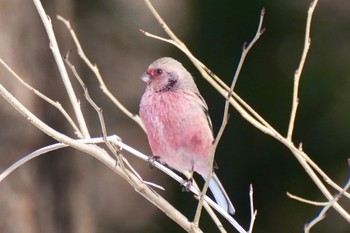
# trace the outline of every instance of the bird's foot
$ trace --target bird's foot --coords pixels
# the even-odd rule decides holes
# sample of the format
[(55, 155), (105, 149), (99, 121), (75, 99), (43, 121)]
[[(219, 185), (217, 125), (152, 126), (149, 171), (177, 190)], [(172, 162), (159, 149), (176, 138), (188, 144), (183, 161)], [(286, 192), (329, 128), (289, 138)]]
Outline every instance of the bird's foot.
[(148, 165), (152, 170), (155, 166), (155, 162), (159, 162), (160, 158), (159, 156), (150, 156), (148, 159)]
[(182, 189), (183, 192), (186, 192), (184, 191), (188, 192), (190, 191), (190, 187), (191, 187), (193, 182), (193, 178), (191, 178), (186, 181), (182, 183), (183, 188)]

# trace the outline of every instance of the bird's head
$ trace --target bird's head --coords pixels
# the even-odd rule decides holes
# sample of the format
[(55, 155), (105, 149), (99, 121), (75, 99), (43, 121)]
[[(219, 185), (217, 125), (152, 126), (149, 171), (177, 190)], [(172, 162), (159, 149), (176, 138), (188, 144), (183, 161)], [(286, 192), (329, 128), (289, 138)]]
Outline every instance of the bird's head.
[(146, 72), (142, 75), (141, 79), (147, 83), (147, 88), (151, 89), (158, 92), (172, 91), (182, 89), (189, 89), (193, 91), (197, 91), (197, 88), (190, 73), (183, 67), (181, 63), (172, 58), (166, 57), (157, 60), (152, 63), (148, 68)]

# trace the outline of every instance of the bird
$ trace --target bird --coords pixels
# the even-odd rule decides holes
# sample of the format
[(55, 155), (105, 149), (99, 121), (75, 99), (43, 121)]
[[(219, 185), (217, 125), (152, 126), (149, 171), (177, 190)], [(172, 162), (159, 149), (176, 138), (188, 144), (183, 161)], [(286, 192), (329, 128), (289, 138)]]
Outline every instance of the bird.
[(193, 172), (196, 172), (206, 179), (211, 169), (213, 170), (213, 174), (209, 183), (209, 187), (218, 205), (230, 214), (234, 214), (235, 210), (223, 186), (214, 171), (210, 158), (214, 140), (213, 127), (208, 112), (208, 107), (197, 87), (192, 76), (181, 63), (174, 59), (169, 57), (164, 57), (156, 60), (151, 64), (141, 78), (146, 84), (146, 88), (140, 102), (139, 114), (142, 122), (145, 127), (147, 136), (153, 156), (150, 157), (149, 162), (156, 160), (180, 172), (190, 172), (191, 176), (187, 185), (191, 183)]

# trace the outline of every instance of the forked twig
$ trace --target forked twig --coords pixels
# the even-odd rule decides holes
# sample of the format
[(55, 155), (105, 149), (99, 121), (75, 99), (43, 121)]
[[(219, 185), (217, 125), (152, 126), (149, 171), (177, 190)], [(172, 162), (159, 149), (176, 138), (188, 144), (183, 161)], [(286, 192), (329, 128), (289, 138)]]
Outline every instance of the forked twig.
[(103, 92), (120, 110), (131, 119), (134, 120), (145, 132), (145, 129), (139, 116), (130, 112), (109, 90), (104, 81), (102, 77), (96, 64), (93, 64), (88, 58), (85, 54), (79, 41), (69, 21), (65, 19), (61, 16), (57, 14), (57, 19), (64, 23), (70, 33), (73, 40), (77, 48), (77, 52), (78, 54), (85, 63), (92, 71), (97, 79), (100, 85), (100, 87)]
[[(298, 67), (294, 76), (294, 85), (292, 106), (288, 130), (286, 138), (282, 136), (261, 117), (248, 105), (233, 92), (234, 82), (230, 88), (196, 58), (190, 52), (187, 48), (168, 27), (160, 17), (148, 0), (145, 0), (154, 15), (159, 17), (157, 19), (165, 30), (172, 39), (166, 39), (144, 32), (145, 35), (165, 41), (174, 45), (184, 52), (190, 58), (201, 73), (226, 99), (225, 110), (222, 126), (222, 132), (224, 129), (227, 121), (228, 103), (232, 104), (241, 114), (247, 120), (263, 132), (272, 136), (281, 142), (289, 148), (312, 179), (328, 200), (328, 201), (318, 216), (305, 227), (305, 232), (309, 232), (310, 228), (323, 219), (329, 208), (333, 207), (348, 221), (350, 221), (350, 216), (337, 202), (342, 195), (349, 197), (348, 189), (349, 183), (342, 189), (334, 183), (301, 149), (297, 149), (292, 141), (294, 125), (299, 101), (298, 96), (300, 78), (305, 62), (310, 45), (310, 35), (311, 21), (313, 13), (318, 1), (314, 0), (311, 4), (308, 13), (303, 53)], [(186, 218), (167, 205), (160, 200), (158, 200), (143, 187), (144, 183), (140, 182), (140, 177), (132, 173), (128, 169), (123, 170), (116, 166), (112, 167), (112, 162), (106, 153), (98, 147), (81, 143), (55, 131), (46, 125), (39, 124), (40, 120), (36, 118), (33, 114), (27, 112), (23, 106), (0, 85), (0, 94), (22, 114), (37, 127), (45, 133), (59, 141), (62, 141), (73, 147), (91, 155), (97, 158), (134, 185), (135, 189), (158, 207), (168, 214), (187, 231), (196, 232), (201, 232), (197, 225), (188, 222)], [(50, 40), (50, 47), (54, 55), (58, 67), (64, 82), (78, 121), (80, 129), (82, 132), (80, 136), (89, 137), (89, 133), (77, 99), (72, 88), (66, 71), (60, 60), (62, 60), (54, 34), (50, 19), (46, 14), (39, 0), (33, 0), (46, 29)], [(104, 93), (127, 115), (136, 122), (143, 128), (143, 126), (138, 116), (131, 113), (111, 94), (105, 85), (96, 65), (93, 65), (87, 58), (82, 50), (74, 32), (61, 17), (60, 20), (64, 22), (69, 30), (76, 44), (80, 56), (95, 74)], [(328, 182), (339, 191), (341, 189), (340, 193), (337, 197), (333, 197), (317, 176), (314, 170), (320, 174)], [(256, 213), (253, 207), (252, 190), (250, 192), (252, 221), (248, 232), (252, 231)], [(104, 138), (108, 143), (106, 130), (103, 130)], [(102, 110), (95, 108), (100, 117)], [(295, 196), (292, 198), (301, 200), (308, 201)], [(44, 95), (36, 93), (42, 98), (45, 99)], [(122, 155), (121, 161), (127, 162)], [(203, 194), (207, 190), (202, 189)], [(120, 152), (117, 147), (116, 153)], [(100, 120), (102, 126), (104, 123)], [(237, 81), (236, 77), (233, 82)], [(216, 138), (220, 139), (221, 135)], [(128, 167), (132, 170), (132, 166)]]
[(343, 196), (344, 192), (350, 188), (350, 179), (349, 179), (344, 187), (341, 192), (337, 195), (330, 201), (327, 203), (318, 215), (317, 217), (312, 220), (312, 221), (305, 225), (304, 230), (305, 233), (309, 233), (310, 229), (325, 218), (326, 214), (326, 213), (334, 204), (338, 202), (339, 199)]
[(72, 119), (59, 102), (51, 99), (36, 89), (31, 86), (27, 83), (10, 67), (1, 59), (0, 58), (0, 63), (19, 81), (22, 85), (31, 91), (33, 91), (33, 93), (45, 101), (52, 105), (59, 110), (62, 114), (67, 120), (74, 130), (75, 134), (79, 137), (77, 138), (83, 138), (83, 136), (78, 128)]
[[(107, 96), (111, 98), (113, 102), (115, 102), (118, 107), (120, 107), (123, 112), (134, 120), (143, 128), (143, 124), (140, 120), (139, 116), (131, 114), (113, 95), (109, 92), (102, 78), (96, 65), (93, 65), (87, 57), (83, 51), (78, 39), (68, 20), (67, 20), (60, 16), (56, 17), (63, 22), (66, 26), (70, 33), (77, 47), (78, 53), (80, 56), (95, 74), (98, 80), (99, 80), (100, 86)], [(205, 203), (205, 207), (210, 215), (211, 215), (213, 219), (218, 225), (222, 225), (219, 220), (215, 215), (215, 214), (210, 207), (206, 204)], [(232, 218), (228, 220), (234, 225), (238, 225), (238, 223)], [(226, 218), (230, 218), (230, 216), (226, 216)], [(216, 208), (221, 208), (217, 206), (216, 206)], [(198, 196), (198, 192), (196, 192), (197, 194)], [(206, 201), (208, 201), (207, 199), (206, 197)]]
[(145, 184), (136, 176), (129, 171), (127, 175), (119, 166), (115, 166), (115, 161), (106, 151), (101, 148), (94, 145), (90, 145), (84, 144), (65, 135), (55, 130), (47, 125), (38, 118), (32, 113), (22, 104), (10, 93), (0, 84), (0, 95), (19, 112), (35, 126), (44, 133), (56, 140), (65, 144), (73, 148), (90, 155), (97, 159), (119, 175), (126, 180), (132, 179), (133, 186), (135, 190), (152, 203), (158, 208), (164, 212), (174, 221), (180, 226), (187, 231), (192, 232), (202, 232), (200, 228), (189, 222), (187, 218), (175, 208), (171, 205), (159, 195), (152, 190)]
[[(126, 158), (122, 156), (121, 151), (120, 149), (109, 141), (107, 137), (107, 132), (105, 123), (102, 109), (94, 102), (90, 95), (87, 87), (75, 68), (75, 67), (69, 60), (69, 52), (65, 57), (65, 61), (72, 71), (74, 75), (80, 84), (84, 92), (84, 95), (89, 104), (92, 106), (98, 115), (99, 120), (103, 138), (104, 142), (107, 146), (109, 149), (117, 159), (117, 163), (125, 173), (128, 177), (128, 171), (126, 170), (125, 163), (127, 164), (127, 165), (130, 169), (140, 180), (140, 181), (144, 181), (141, 177), (136, 171), (129, 163)], [(130, 177), (128, 181), (129, 182), (130, 182), (134, 185), (136, 185)]]
[(40, 1), (41, 0), (33, 0), (35, 6), (43, 23), (50, 41), (50, 48), (52, 52), (54, 57), (62, 79), (69, 98), (70, 100), (81, 131), (85, 139), (90, 137), (89, 133), (81, 108), (80, 104), (76, 96), (73, 88), (71, 83), (60, 52), (52, 26), (51, 18), (47, 15)]
[[(203, 78), (209, 82), (226, 100), (230, 88), (206, 66), (194, 56), (181, 40), (178, 39), (158, 13), (150, 2), (149, 0), (144, 0), (146, 4), (150, 10), (161, 26), (171, 39), (167, 39), (150, 33), (143, 30), (139, 30), (148, 37), (149, 37), (166, 42), (175, 46), (187, 55), (188, 57), (193, 63), (201, 74)], [(230, 98), (230, 104), (237, 109), (242, 116), (244, 118), (253, 125), (265, 133), (270, 135), (276, 138), (282, 138), (282, 136), (272, 127), (265, 120), (234, 92), (231, 93), (234, 98)]]
[[(263, 132), (271, 136), (281, 142), (290, 150), (309, 176), (328, 200), (332, 201), (332, 195), (319, 178), (315, 172), (321, 172), (321, 175), (326, 174), (314, 163), (310, 162), (311, 160), (302, 150), (297, 148), (289, 138), (284, 137), (272, 127), (250, 107), (246, 104), (242, 107), (234, 98), (230, 98), (230, 103), (242, 116), (245, 119), (254, 126)], [(144, 32), (146, 36), (149, 36), (166, 42), (176, 46), (188, 56), (206, 80), (222, 95), (226, 98), (227, 96), (227, 88), (222, 86), (222, 85), (214, 80), (206, 71), (202, 66), (198, 59), (194, 59), (192, 54), (174, 34), (165, 23), (163, 19), (159, 15), (152, 5), (149, 0), (144, 0), (147, 5), (157, 20), (171, 39), (167, 39)], [(350, 222), (350, 215), (344, 208), (337, 203), (333, 203), (333, 208), (343, 217)], [(315, 8), (318, 1), (313, 1), (309, 8)], [(336, 185), (334, 187), (334, 182), (327, 182), (335, 188), (338, 189)], [(308, 14), (308, 18), (312, 18), (312, 14)], [(310, 29), (308, 26), (306, 30)], [(306, 53), (304, 59), (306, 59)], [(301, 75), (301, 71), (298, 75)]]
[(254, 207), (253, 194), (253, 187), (251, 183), (250, 185), (250, 189), (249, 193), (250, 201), (250, 207), (251, 219), (249, 229), (247, 233), (252, 233), (253, 231), (253, 229), (257, 213), (257, 211)]

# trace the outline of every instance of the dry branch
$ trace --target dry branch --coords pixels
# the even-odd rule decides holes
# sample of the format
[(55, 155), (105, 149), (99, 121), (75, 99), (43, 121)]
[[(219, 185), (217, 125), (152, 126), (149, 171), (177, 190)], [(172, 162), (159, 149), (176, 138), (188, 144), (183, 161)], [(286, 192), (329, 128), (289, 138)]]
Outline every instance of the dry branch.
[[(293, 103), (290, 123), (287, 137), (284, 137), (278, 132), (265, 120), (240, 98), (236, 98), (237, 94), (233, 92), (233, 97), (230, 98), (230, 103), (241, 115), (245, 119), (254, 126), (263, 132), (271, 136), (286, 146), (292, 153), (309, 176), (326, 198), (330, 201), (333, 199), (332, 195), (315, 172), (317, 172), (322, 175), (325, 174), (309, 157), (301, 148), (297, 148), (291, 140), (298, 102), (297, 94), (298, 94), (299, 81), (307, 55), (310, 39), (309, 39), (311, 24), (313, 13), (318, 1), (314, 0), (310, 5), (308, 12), (307, 22), (306, 27), (305, 46), (300, 63), (300, 65), (295, 79)], [(231, 95), (226, 85), (221, 81), (210, 71), (191, 53), (182, 41), (177, 38), (157, 12), (149, 0), (144, 0), (146, 4), (156, 19), (167, 34), (172, 39), (166, 39), (150, 33), (142, 31), (146, 36), (166, 42), (175, 46), (185, 53), (193, 63), (205, 79), (225, 98)], [(336, 201), (332, 206), (343, 218), (350, 222), (350, 214), (341, 206)], [(329, 182), (334, 188), (339, 189), (339, 187), (333, 182)]]

